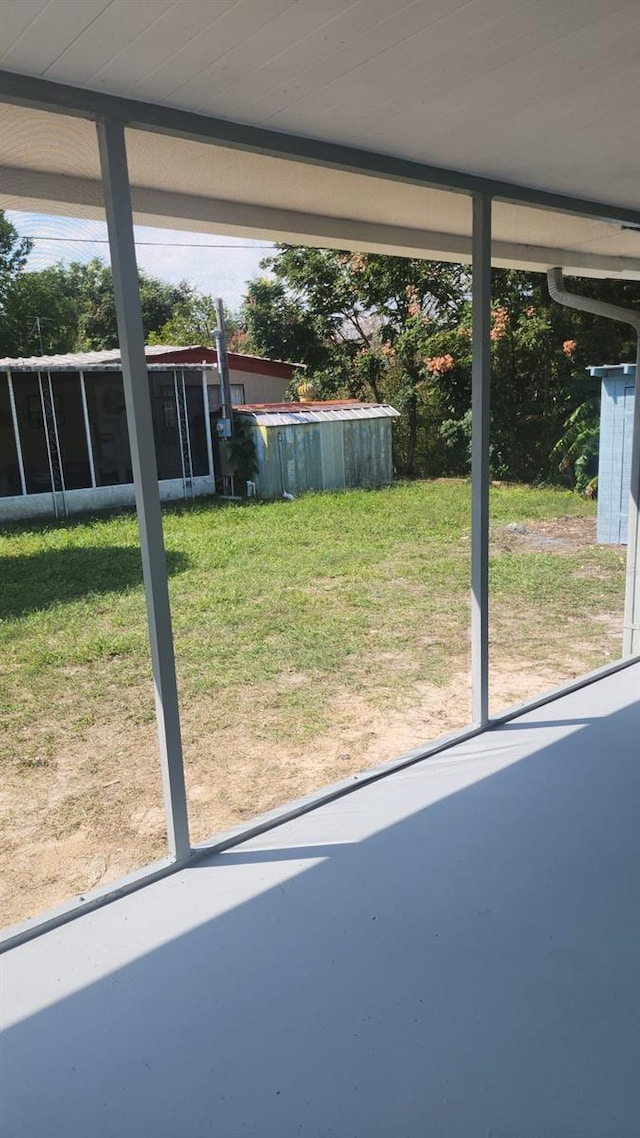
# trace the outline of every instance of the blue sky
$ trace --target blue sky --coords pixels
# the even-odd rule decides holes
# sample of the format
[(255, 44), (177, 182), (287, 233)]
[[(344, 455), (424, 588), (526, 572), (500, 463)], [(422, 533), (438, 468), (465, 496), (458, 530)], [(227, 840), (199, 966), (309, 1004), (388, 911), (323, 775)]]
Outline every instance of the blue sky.
[[(260, 260), (269, 254), (268, 242), (247, 239), (143, 227), (136, 227), (138, 265), (154, 275), (172, 283), (186, 280), (203, 292), (222, 297), (229, 309), (236, 309), (241, 302), (248, 281), (258, 273)], [(59, 262), (87, 261), (97, 256), (109, 261), (105, 222), (14, 211), (7, 211), (7, 216), (21, 234), (37, 237), (27, 268), (37, 270)]]

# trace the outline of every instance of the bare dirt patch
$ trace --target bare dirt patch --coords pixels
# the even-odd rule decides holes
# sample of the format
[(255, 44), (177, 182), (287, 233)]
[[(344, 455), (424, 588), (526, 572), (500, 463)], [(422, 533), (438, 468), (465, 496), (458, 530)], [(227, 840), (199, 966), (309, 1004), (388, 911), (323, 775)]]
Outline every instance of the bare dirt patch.
[(532, 522), (512, 523), (493, 527), (491, 533), (491, 549), (493, 553), (508, 552), (530, 552), (535, 553), (550, 552), (562, 555), (576, 554), (582, 550), (592, 550), (596, 542), (596, 519), (585, 517), (564, 517), (547, 520), (540, 519)]
[[(0, 798), (1, 854), (12, 873), (4, 881), (0, 898), (5, 924), (22, 919), (165, 855), (166, 834), (160, 787), (154, 724), (117, 724), (91, 729), (59, 748), (53, 762), (40, 770), (9, 770)], [(466, 724), (470, 717), (470, 685), (464, 659), (446, 685), (420, 684), (393, 707), (377, 705), (364, 691), (344, 694), (334, 703), (332, 728), (312, 738), (283, 744), (251, 728), (250, 706), (239, 708), (236, 722), (222, 725), (217, 721), (214, 698), (200, 700), (184, 710), (183, 729), (190, 817), (195, 840), (205, 840), (229, 827), (328, 784), (385, 762)], [(491, 695), (494, 708), (511, 706), (568, 678), (532, 660), (493, 660)], [(292, 689), (305, 681), (301, 674), (290, 678)]]

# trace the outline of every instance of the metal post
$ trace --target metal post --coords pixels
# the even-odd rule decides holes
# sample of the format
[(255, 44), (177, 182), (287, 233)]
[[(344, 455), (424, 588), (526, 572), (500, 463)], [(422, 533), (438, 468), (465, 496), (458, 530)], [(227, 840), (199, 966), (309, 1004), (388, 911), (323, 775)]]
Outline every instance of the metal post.
[(176, 414), (176, 428), (178, 435), (181, 463), (183, 487), (183, 496), (186, 501), (187, 495), (187, 472), (186, 467), (181, 409), (179, 399), (177, 375), (177, 370), (173, 370), (174, 395)]
[(42, 373), (38, 370), (38, 383), (43, 422), (43, 428), (45, 439), (51, 483), (51, 489), (54, 514), (57, 519), (58, 515), (57, 486), (55, 474), (49, 424), (42, 379)]
[(232, 421), (232, 408), (226, 340), (224, 309), (222, 298), (216, 298), (214, 302), (217, 324), (215, 332), (217, 356), (217, 365), (220, 378), (221, 396), (223, 418)]
[(19, 426), (11, 371), (7, 372), (7, 378), (12, 419), (17, 456), (20, 479), (22, 495), (27, 495), (27, 490), (22, 450), (19, 430)]
[(471, 582), (472, 715), (474, 724), (485, 726), (489, 720), (489, 593), (488, 584), (490, 441), (490, 338), (491, 302), (491, 197), (476, 194), (473, 199), (472, 261), (472, 501)]
[(80, 382), (84, 424), (86, 437), (90, 470), (91, 484), (94, 489), (97, 485), (96, 480), (95, 467), (91, 434), (86, 393), (85, 376), (84, 371), (80, 371)]
[(184, 370), (181, 370), (181, 385), (184, 414), (185, 435), (187, 447), (187, 455), (191, 494), (192, 498), (194, 489), (193, 484), (193, 459), (190, 434), (189, 411), (186, 389)]
[(53, 429), (55, 448), (55, 455), (57, 455), (57, 467), (59, 476), (60, 490), (64, 515), (67, 516), (66, 488), (63, 463), (58, 429), (57, 414), (54, 395), (51, 376), (51, 372), (47, 370), (49, 399), (49, 404), (51, 411), (51, 420)]
[(150, 395), (146, 361), (127, 163), (124, 122), (103, 118), (97, 124), (101, 167), (112, 268), (125, 397), (136, 498), (153, 673), (163, 787), (170, 853), (178, 861), (186, 860), (190, 853), (187, 808), (167, 574)]

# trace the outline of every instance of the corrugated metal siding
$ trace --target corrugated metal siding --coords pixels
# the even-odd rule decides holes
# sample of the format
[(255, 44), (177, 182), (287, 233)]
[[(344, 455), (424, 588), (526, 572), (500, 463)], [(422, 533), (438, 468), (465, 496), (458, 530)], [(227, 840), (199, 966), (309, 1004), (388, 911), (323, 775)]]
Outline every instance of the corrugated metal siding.
[(390, 422), (383, 420), (369, 420), (365, 422), (349, 422), (344, 424), (345, 484), (350, 487), (384, 485), (392, 480), (391, 433)]
[(603, 543), (626, 544), (627, 538), (633, 420), (635, 396), (635, 369), (625, 367), (593, 370), (595, 374), (603, 373), (601, 403), (598, 484), (597, 540)]
[(386, 418), (376, 419), (300, 423), (276, 427), (266, 427), (254, 418), (254, 434), (259, 469), (255, 479), (258, 493), (263, 498), (281, 497), (285, 492), (297, 496), (309, 490), (338, 489), (349, 487), (370, 487), (388, 484), (392, 479), (391, 421)]
[(323, 472), (323, 482), (325, 490), (345, 488), (344, 427), (344, 423), (331, 421), (323, 424), (319, 431)]

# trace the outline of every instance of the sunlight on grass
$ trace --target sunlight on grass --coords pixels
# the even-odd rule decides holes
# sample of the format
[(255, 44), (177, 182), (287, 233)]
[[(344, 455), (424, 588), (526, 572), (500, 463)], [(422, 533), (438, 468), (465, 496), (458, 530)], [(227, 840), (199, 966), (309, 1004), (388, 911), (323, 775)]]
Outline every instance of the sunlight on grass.
[[(217, 506), (207, 501), (165, 509), (164, 522), (191, 815), (197, 838), (398, 752), (468, 721), (470, 486), (462, 480), (399, 484), (384, 490), (308, 495), (296, 501)], [(12, 835), (20, 834), (21, 803), (28, 802), (21, 834), (35, 846), (51, 828), (57, 841), (92, 833), (98, 848), (117, 846), (120, 872), (163, 852), (164, 828), (160, 809), (151, 679), (136, 519), (131, 513), (50, 525), (17, 527), (1, 533), (2, 581), (0, 628), (2, 718), (0, 756), (16, 802), (6, 805)], [(554, 519), (593, 519), (595, 505), (567, 492), (503, 486), (492, 489), (492, 654), (506, 668), (553, 667), (561, 679), (616, 655), (624, 571), (620, 550), (587, 544), (526, 546), (527, 538), (512, 537), (508, 524), (525, 522), (532, 531)], [(111, 800), (104, 805), (99, 787), (113, 784)], [(62, 867), (52, 875), (70, 889)]]

